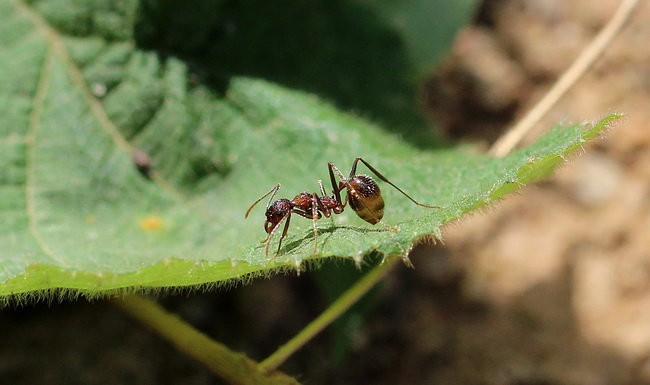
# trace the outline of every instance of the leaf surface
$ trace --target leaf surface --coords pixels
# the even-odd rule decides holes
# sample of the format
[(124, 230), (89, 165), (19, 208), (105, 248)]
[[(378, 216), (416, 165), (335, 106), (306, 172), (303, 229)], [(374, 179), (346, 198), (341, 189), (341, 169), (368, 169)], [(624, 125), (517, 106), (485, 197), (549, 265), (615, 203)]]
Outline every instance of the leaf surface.
[[(208, 87), (190, 85), (187, 66), (176, 58), (163, 59), (135, 48), (128, 42), (107, 43), (97, 38), (63, 38), (33, 10), (19, 2), (0, 2), (0, 204), (0, 296), (62, 288), (91, 296), (117, 289), (154, 288), (217, 283), (270, 271), (281, 266), (296, 266), (315, 257), (339, 256), (361, 261), (365, 254), (375, 251), (388, 255), (404, 255), (418, 239), (429, 234), (440, 235), (440, 226), (544, 176), (587, 139), (599, 134), (615, 116), (611, 116), (585, 130), (585, 125), (557, 128), (533, 145), (504, 159), (494, 159), (462, 149), (423, 150), (364, 120), (342, 112), (306, 92), (291, 91), (268, 82), (246, 78), (234, 79), (224, 97)], [(295, 216), (278, 258), (268, 260), (263, 244), (264, 201), (244, 220), (244, 214), (251, 203), (279, 182), (283, 185), (277, 197), (291, 198), (300, 192), (319, 192), (318, 178), (330, 189), (327, 162), (333, 162), (346, 174), (354, 157), (361, 156), (393, 182), (420, 202), (441, 206), (441, 210), (418, 207), (389, 186), (381, 184), (387, 205), (384, 221), (400, 230), (396, 233), (360, 220), (349, 207), (340, 215), (318, 221), (319, 233), (317, 248), (310, 220)], [(132, 157), (136, 149), (153, 157), (153, 180), (147, 179), (136, 170)]]

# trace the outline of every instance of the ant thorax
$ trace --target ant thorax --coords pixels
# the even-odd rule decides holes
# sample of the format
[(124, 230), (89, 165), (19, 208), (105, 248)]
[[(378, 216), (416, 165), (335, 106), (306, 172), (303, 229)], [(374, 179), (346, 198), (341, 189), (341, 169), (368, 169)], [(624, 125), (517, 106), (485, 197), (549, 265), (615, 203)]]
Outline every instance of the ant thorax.
[(303, 193), (298, 194), (291, 202), (292, 205), (303, 209), (307, 209), (311, 208), (313, 199), (312, 195), (306, 192), (301, 192)]

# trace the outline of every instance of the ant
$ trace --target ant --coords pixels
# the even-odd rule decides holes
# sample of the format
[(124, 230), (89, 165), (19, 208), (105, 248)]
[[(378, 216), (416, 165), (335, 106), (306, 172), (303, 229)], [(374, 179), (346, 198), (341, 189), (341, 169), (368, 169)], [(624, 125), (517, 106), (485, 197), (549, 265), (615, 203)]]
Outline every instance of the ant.
[[(333, 195), (327, 196), (321, 180), (318, 181), (320, 187), (321, 197), (316, 193), (311, 194), (304, 192), (297, 195), (293, 200), (281, 199), (271, 202), (282, 185), (279, 184), (254, 202), (246, 212), (245, 217), (246, 219), (254, 206), (269, 195), (271, 195), (266, 207), (264, 228), (268, 235), (261, 243), (266, 245), (266, 256), (268, 254), (271, 241), (281, 222), (286, 219), (276, 254), (278, 254), (283, 240), (288, 231), (291, 214), (297, 214), (313, 221), (315, 250), (314, 255), (316, 254), (318, 232), (316, 222), (324, 216), (328, 218), (333, 214), (341, 214), (349, 201), (351, 207), (360, 218), (373, 225), (379, 223), (389, 230), (396, 232), (397, 229), (386, 224), (381, 220), (384, 214), (384, 202), (379, 186), (371, 176), (356, 173), (357, 165), (360, 161), (381, 180), (389, 184), (417, 205), (429, 208), (441, 208), (437, 206), (426, 205), (418, 202), (386, 178), (362, 158), (356, 157), (352, 165), (349, 176), (345, 178), (341, 171), (332, 163), (328, 163), (328, 167)], [(346, 199), (342, 202), (341, 191), (347, 189)], [(336, 181), (335, 173), (339, 180), (339, 184)]]
[[(286, 220), (276, 253), (278, 254), (283, 240), (288, 232), (291, 214), (297, 214), (308, 219), (312, 219), (314, 232), (315, 244), (317, 248), (318, 229), (317, 231), (316, 221), (324, 216), (330, 218), (332, 213), (339, 214), (343, 212), (344, 206), (332, 196), (327, 196), (321, 180), (318, 180), (322, 196), (319, 196), (315, 193), (310, 194), (305, 192), (299, 194), (292, 200), (282, 198), (271, 203), (275, 195), (282, 185), (278, 184), (272, 189), (254, 202), (246, 212), (245, 217), (246, 219), (254, 206), (266, 197), (271, 194), (271, 196), (267, 204), (265, 214), (267, 218), (264, 225), (264, 229), (268, 234), (267, 238), (260, 243), (266, 244), (266, 254), (268, 258), (269, 248), (272, 237), (279, 228), (281, 221)], [(317, 250), (315, 247), (314, 253), (315, 255)]]

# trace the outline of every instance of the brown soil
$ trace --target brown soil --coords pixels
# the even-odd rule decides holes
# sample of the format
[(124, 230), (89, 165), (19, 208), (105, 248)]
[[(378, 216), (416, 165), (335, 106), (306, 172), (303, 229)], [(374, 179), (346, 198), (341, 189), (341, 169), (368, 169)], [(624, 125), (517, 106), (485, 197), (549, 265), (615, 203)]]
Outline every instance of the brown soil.
[[(449, 227), (445, 233), (448, 263), (459, 269), (461, 298), (481, 303), (487, 310), (479, 317), (452, 321), (446, 327), (452, 327), (455, 338), (450, 364), (434, 371), (428, 383), (545, 384), (650, 384), (650, 150), (650, 111), (647, 107), (650, 96), (650, 8), (646, 2), (603, 57), (538, 126), (547, 128), (561, 121), (574, 122), (597, 119), (610, 112), (624, 112), (627, 118), (618, 124), (598, 143), (542, 184), (524, 189), (520, 195), (509, 197), (489, 211)], [(478, 24), (460, 34), (455, 51), (428, 87), (433, 114), (446, 114), (445, 130), (449, 136), (488, 144), (535, 103), (611, 16), (620, 1), (573, 1), (497, 0), (488, 2)]]

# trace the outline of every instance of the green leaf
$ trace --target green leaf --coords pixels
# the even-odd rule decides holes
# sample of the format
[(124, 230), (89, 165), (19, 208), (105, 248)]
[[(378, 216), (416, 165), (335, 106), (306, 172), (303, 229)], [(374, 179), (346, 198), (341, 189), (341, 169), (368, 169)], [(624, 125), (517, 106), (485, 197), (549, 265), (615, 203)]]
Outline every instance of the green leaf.
[[(363, 0), (311, 0), (287, 0), (280, 4), (263, 0), (189, 0), (185, 1), (133, 0), (112, 1), (108, 0), (30, 0), (31, 5), (60, 33), (79, 38), (92, 38), (109, 42), (136, 42), (138, 47), (156, 51), (160, 57), (179, 57), (191, 64), (193, 82), (198, 81), (224, 92), (232, 75), (258, 77), (319, 94), (345, 109), (352, 109), (394, 127), (410, 127), (404, 134), (420, 141), (437, 139), (425, 126), (416, 98), (422, 73), (430, 73), (434, 62), (449, 50), (456, 32), (466, 24), (477, 5), (477, 0), (463, 0), (379, 2)], [(119, 73), (118, 56), (114, 51), (111, 65), (104, 69), (104, 78), (114, 84)]]
[[(418, 207), (389, 186), (381, 184), (387, 204), (385, 222), (400, 229), (396, 233), (360, 220), (349, 207), (342, 215), (319, 221), (317, 257), (341, 256), (360, 262), (365, 254), (375, 251), (389, 255), (404, 255), (418, 239), (429, 234), (439, 235), (441, 225), (544, 176), (589, 137), (597, 136), (615, 116), (610, 116), (585, 131), (585, 124), (555, 129), (536, 144), (503, 159), (494, 159), (462, 149), (422, 150), (357, 117), (343, 113), (308, 93), (293, 91), (259, 80), (240, 78), (233, 80), (224, 99), (212, 89), (201, 85), (192, 86), (186, 65), (176, 58), (159, 59), (155, 54), (137, 50), (127, 42), (108, 43), (97, 38), (70, 38), (64, 39), (30, 8), (19, 2), (0, 2), (0, 176), (0, 296), (62, 289), (91, 296), (110, 291), (221, 283), (312, 260), (315, 246), (311, 221), (296, 216), (278, 257), (269, 261), (259, 241), (265, 238), (262, 202), (246, 221), (243, 216), (250, 204), (276, 184), (283, 184), (278, 196), (289, 198), (302, 191), (318, 192), (317, 178), (328, 182), (327, 162), (335, 162), (345, 173), (355, 156), (362, 156), (398, 186), (423, 203), (443, 206), (440, 210)], [(153, 158), (153, 181), (141, 176), (131, 159), (134, 149), (142, 149)]]

